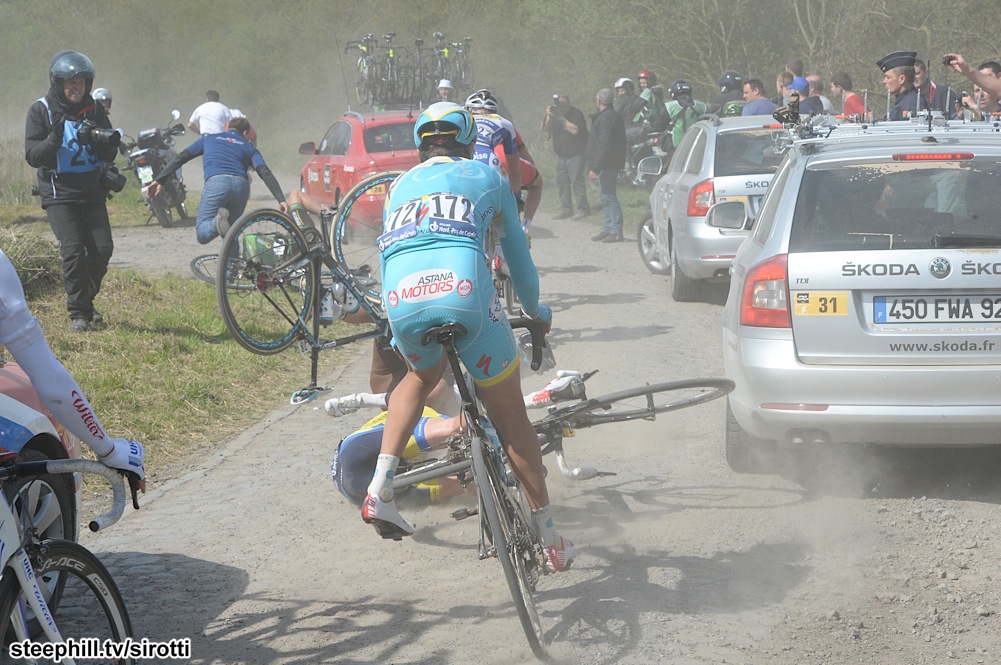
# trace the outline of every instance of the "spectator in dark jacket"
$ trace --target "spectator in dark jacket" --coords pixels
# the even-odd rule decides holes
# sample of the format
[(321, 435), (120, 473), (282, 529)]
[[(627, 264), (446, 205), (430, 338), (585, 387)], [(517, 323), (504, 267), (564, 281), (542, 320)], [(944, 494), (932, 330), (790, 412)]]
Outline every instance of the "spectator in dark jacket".
[(598, 112), (592, 116), (592, 124), (587, 147), (586, 158), (590, 179), (598, 181), (601, 202), (604, 210), (604, 222), (601, 232), (591, 239), (610, 243), (623, 241), (623, 218), (616, 191), (618, 173), (623, 167), (626, 155), (626, 143), (625, 126), (622, 116), (613, 109), (613, 92), (606, 88), (598, 92), (596, 98)]
[[(564, 219), (573, 216), (576, 220), (590, 215), (590, 206), (587, 200), (586, 183), (585, 155), (588, 142), (588, 132), (584, 115), (580, 109), (572, 106), (568, 95), (557, 95), (558, 104), (548, 106), (541, 130), (551, 133), (554, 151), (556, 155), (556, 178), (561, 207), (561, 211), (553, 219)], [(576, 199), (577, 215), (573, 211), (574, 199)]]
[(83, 54), (73, 51), (61, 51), (52, 58), (49, 73), (50, 87), (46, 95), (33, 104), (26, 115), (25, 156), (28, 164), (36, 168), (41, 203), (61, 250), (64, 283), (72, 331), (83, 332), (103, 322), (103, 316), (94, 309), (94, 299), (99, 291), (113, 251), (113, 242), (106, 204), (108, 192), (102, 176), (117, 154), (121, 134), (111, 131), (111, 125), (103, 106), (95, 102), (91, 94), (95, 73), (91, 60)]

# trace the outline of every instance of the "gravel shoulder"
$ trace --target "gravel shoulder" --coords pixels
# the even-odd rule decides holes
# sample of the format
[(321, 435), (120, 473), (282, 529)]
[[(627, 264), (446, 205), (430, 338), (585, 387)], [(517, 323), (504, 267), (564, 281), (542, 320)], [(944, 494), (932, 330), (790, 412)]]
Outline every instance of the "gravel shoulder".
[[(570, 460), (617, 474), (576, 483), (552, 473), (549, 482), (559, 526), (577, 542), (581, 555), (571, 572), (546, 578), (539, 603), (556, 662), (570, 664), (725, 663), (834, 664), (991, 663), (1000, 658), (997, 523), (996, 454), (832, 454), (818, 461), (822, 475), (792, 465), (782, 474), (736, 475), (723, 460), (724, 404), (720, 401), (646, 422), (618, 424), (579, 433), (567, 446)], [(335, 444), (367, 419), (363, 413), (335, 420), (315, 406), (265, 405), (258, 424), (196, 462), (193, 468), (145, 497), (142, 508), (105, 533), (83, 538), (108, 564), (126, 595), (137, 636), (157, 640), (191, 637), (195, 664), (533, 663), (497, 562), (476, 560), (476, 524), (449, 518), (453, 505), (406, 513), (419, 530), (401, 543), (381, 541), (331, 486), (328, 464)], [(633, 242), (610, 245), (589, 242), (595, 225), (538, 216), (532, 248), (541, 271), (543, 299), (555, 308), (554, 348), (560, 368), (600, 369), (587, 390), (595, 395), (646, 382), (722, 374), (719, 322), (723, 290), (713, 289), (705, 303), (673, 303), (666, 278), (646, 273)], [(199, 252), (192, 229), (161, 229), (151, 226), (117, 231), (114, 265), (187, 272), (187, 262)], [(346, 394), (367, 386), (367, 355), (359, 348), (353, 361), (324, 381)], [(539, 388), (547, 378), (530, 376), (525, 389)]]

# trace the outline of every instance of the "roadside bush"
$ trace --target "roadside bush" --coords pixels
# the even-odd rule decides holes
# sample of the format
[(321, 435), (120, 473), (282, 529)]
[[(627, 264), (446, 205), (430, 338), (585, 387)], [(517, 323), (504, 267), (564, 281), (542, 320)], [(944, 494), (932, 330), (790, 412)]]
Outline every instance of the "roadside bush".
[(25, 161), (23, 139), (8, 138), (0, 141), (0, 205), (21, 205), (31, 203), (33, 198), (31, 194), (31, 186), (34, 181), (32, 170)]
[(62, 283), (61, 257), (57, 246), (49, 239), (41, 236), (33, 231), (23, 231), (13, 227), (0, 227), (0, 247), (6, 253), (17, 270), (28, 300), (42, 296), (59, 287)]

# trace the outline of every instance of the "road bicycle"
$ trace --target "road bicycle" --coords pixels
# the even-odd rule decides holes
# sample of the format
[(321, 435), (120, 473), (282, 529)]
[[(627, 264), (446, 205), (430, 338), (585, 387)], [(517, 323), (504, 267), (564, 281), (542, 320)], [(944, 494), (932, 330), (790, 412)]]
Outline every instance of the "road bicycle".
[[(362, 180), (344, 196), (337, 208), (323, 213), (319, 230), (273, 209), (260, 209), (245, 215), (230, 227), (216, 261), (215, 286), (222, 319), (235, 340), (248, 351), (264, 355), (277, 354), (296, 344), (301, 353), (311, 355), (311, 384), (293, 393), (292, 404), (310, 401), (327, 388), (318, 386), (318, 355), (322, 351), (369, 338), (386, 345), (389, 331), (381, 297), (379, 260), (376, 239), (382, 233), (382, 205), (389, 185), (401, 171), (377, 173)], [(336, 291), (343, 293), (345, 309), (363, 311), (371, 322), (360, 332), (347, 331), (344, 325), (327, 317), (324, 303)], [(196, 275), (210, 262), (204, 256), (200, 262)]]
[[(111, 575), (98, 558), (77, 542), (59, 539), (40, 539), (30, 517), (16, 511), (5, 501), (0, 501), (0, 562), (3, 572), (0, 582), (0, 634), (3, 638), (3, 662), (9, 662), (7, 657), (11, 643), (28, 640), (64, 643), (68, 638), (78, 642), (86, 638), (122, 643), (133, 637), (132, 626), (121, 594)], [(100, 475), (110, 483), (113, 494), (110, 512), (91, 521), (88, 527), (94, 532), (117, 522), (125, 509), (126, 495), (122, 473), (93, 460), (11, 461), (0, 463), (0, 482), (29, 481), (45, 474), (84, 473)], [(135, 659), (124, 655), (105, 662), (136, 663)], [(74, 664), (72, 657), (59, 660), (28, 660), (37, 663), (60, 662)], [(138, 507), (134, 485), (133, 504)]]
[(375, 60), (375, 52), (379, 42), (372, 33), (366, 35), (360, 40), (348, 42), (345, 46), (345, 54), (357, 49), (359, 55), (356, 65), (357, 70), (355, 88), (357, 98), (359, 103), (363, 105), (372, 105), (376, 98), (377, 80), (375, 74), (376, 65)]
[[(548, 574), (545, 564), (544, 549), (533, 527), (530, 510), (520, 484), (509, 466), (503, 444), (489, 435), (475, 397), (465, 379), (456, 383), (464, 417), (462, 434), (452, 439), (440, 452), (440, 456), (401, 462), (394, 480), (394, 491), (446, 476), (457, 476), (461, 483), (475, 483), (477, 507), (457, 510), (451, 514), (456, 520), (478, 515), (479, 523), (478, 558), (499, 558), (521, 624), (534, 654), (542, 660), (548, 660), (545, 632), (536, 605), (536, 596), (541, 578)], [(554, 452), (560, 472), (568, 478), (582, 480), (608, 474), (589, 467), (571, 467), (566, 463), (563, 446), (564, 439), (573, 436), (577, 430), (607, 423), (657, 419), (657, 415), (705, 403), (728, 394), (735, 387), (731, 380), (714, 378), (684, 380), (640, 386), (593, 398), (587, 398), (584, 383), (592, 374), (573, 373), (559, 390), (543, 390), (526, 397), (526, 405), (548, 408), (547, 416), (533, 423), (544, 455)], [(454, 376), (463, 376), (454, 343), (467, 332), (462, 326), (454, 323), (429, 329), (422, 335), (422, 343), (438, 342), (442, 347)], [(529, 319), (513, 319), (511, 327), (527, 327), (532, 335), (532, 369), (538, 369), (544, 345), (542, 323)], [(571, 400), (561, 406), (558, 401)]]

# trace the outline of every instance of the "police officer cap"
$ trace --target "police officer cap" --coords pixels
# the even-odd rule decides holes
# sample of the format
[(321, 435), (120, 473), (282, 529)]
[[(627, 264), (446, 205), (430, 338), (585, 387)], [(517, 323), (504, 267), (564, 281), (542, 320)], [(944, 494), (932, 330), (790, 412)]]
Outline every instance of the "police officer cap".
[(897, 67), (913, 67), (918, 53), (911, 51), (899, 51), (888, 54), (876, 62), (884, 73)]

